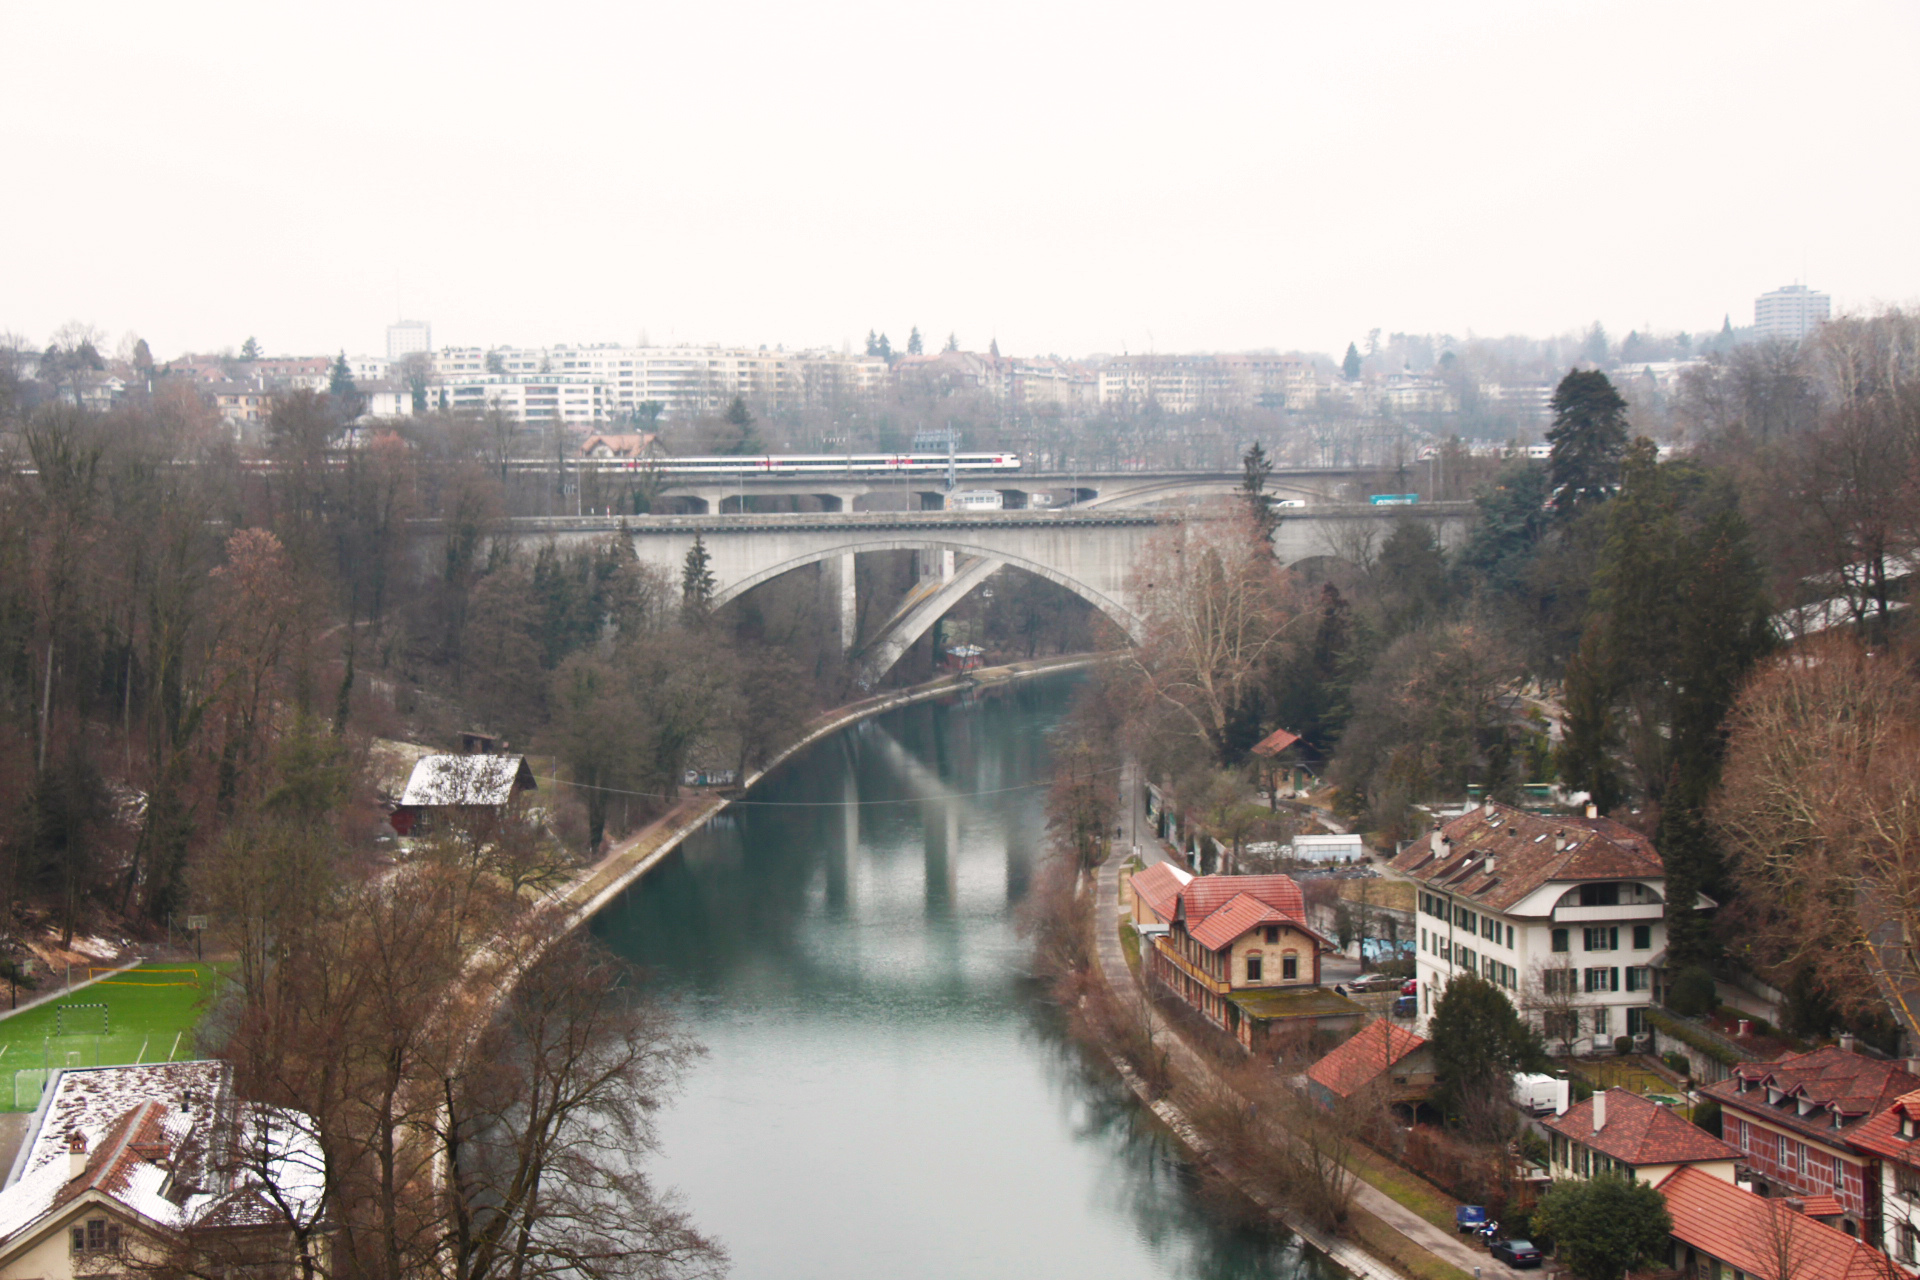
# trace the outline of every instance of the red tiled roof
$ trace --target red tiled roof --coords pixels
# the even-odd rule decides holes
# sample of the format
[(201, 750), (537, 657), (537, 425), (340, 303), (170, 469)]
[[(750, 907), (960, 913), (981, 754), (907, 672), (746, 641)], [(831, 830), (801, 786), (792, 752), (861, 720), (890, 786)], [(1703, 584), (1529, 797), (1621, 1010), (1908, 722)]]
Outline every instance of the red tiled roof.
[(1297, 921), (1305, 921), (1306, 911), (1303, 894), (1295, 880), (1282, 874), (1240, 876), (1212, 875), (1197, 877), (1187, 886), (1182, 895), (1190, 931), (1194, 921), (1204, 919), (1236, 896), (1250, 894)]
[(1134, 894), (1163, 920), (1171, 921), (1175, 916), (1181, 890), (1194, 879), (1191, 874), (1168, 862), (1159, 862), (1129, 878)]
[(1593, 1099), (1573, 1105), (1564, 1115), (1544, 1120), (1546, 1127), (1600, 1153), (1631, 1166), (1739, 1159), (1739, 1151), (1665, 1107), (1618, 1087), (1606, 1090), (1606, 1120), (1599, 1133), (1593, 1132)]
[(1378, 1077), (1410, 1054), (1427, 1044), (1425, 1039), (1384, 1019), (1376, 1019), (1312, 1065), (1307, 1072), (1309, 1078), (1339, 1097), (1346, 1098)]
[(1800, 1201), (1802, 1210), (1808, 1217), (1819, 1218), (1842, 1216), (1844, 1209), (1837, 1199), (1830, 1195), (1807, 1196)]
[(1545, 883), (1660, 878), (1666, 873), (1659, 855), (1644, 836), (1608, 818), (1535, 814), (1489, 801), (1440, 828), (1443, 852), (1435, 853), (1430, 836), (1415, 841), (1393, 860), (1392, 866), (1415, 879), (1476, 900), (1497, 911), (1510, 908)]
[[(1864, 1128), (1864, 1122), (1893, 1106), (1896, 1101), (1920, 1089), (1920, 1078), (1909, 1073), (1902, 1062), (1873, 1059), (1831, 1045), (1802, 1054), (1789, 1054), (1770, 1062), (1740, 1064), (1733, 1069), (1734, 1077), (1711, 1085), (1705, 1091), (1724, 1105), (1830, 1142), (1853, 1138), (1853, 1130)], [(1769, 1103), (1765, 1090), (1770, 1087), (1785, 1093), (1781, 1103)], [(1816, 1107), (1810, 1114), (1801, 1117), (1798, 1105), (1802, 1098)], [(1755, 1087), (1742, 1094), (1738, 1086), (1743, 1079)], [(1844, 1123), (1835, 1128), (1836, 1112)]]
[(1781, 1200), (1758, 1197), (1691, 1165), (1673, 1172), (1659, 1184), (1673, 1222), (1672, 1236), (1750, 1275), (1767, 1276), (1789, 1274), (1799, 1280), (1883, 1280), (1889, 1272), (1887, 1260), (1874, 1249), (1844, 1232), (1789, 1209)]
[(1900, 1133), (1901, 1119), (1920, 1120), (1920, 1090), (1901, 1096), (1891, 1105), (1858, 1126), (1847, 1138), (1853, 1145), (1873, 1154), (1920, 1169), (1920, 1127), (1913, 1138), (1903, 1138)]
[(1253, 895), (1244, 893), (1236, 896), (1196, 924), (1189, 913), (1189, 932), (1195, 940), (1211, 951), (1221, 950), (1252, 928), (1269, 924), (1297, 924), (1291, 918)]
[(1284, 729), (1277, 729), (1250, 749), (1254, 754), (1264, 756), (1276, 756), (1294, 743), (1300, 740), (1300, 736)]

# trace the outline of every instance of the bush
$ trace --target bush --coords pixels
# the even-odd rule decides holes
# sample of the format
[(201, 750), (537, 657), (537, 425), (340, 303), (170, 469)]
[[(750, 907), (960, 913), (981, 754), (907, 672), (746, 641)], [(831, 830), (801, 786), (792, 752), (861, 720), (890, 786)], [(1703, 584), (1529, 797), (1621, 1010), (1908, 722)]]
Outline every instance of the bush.
[(1666, 1003), (1670, 1009), (1684, 1017), (1705, 1017), (1710, 1015), (1720, 1006), (1712, 973), (1701, 966), (1692, 966), (1680, 971), (1669, 990)]
[(1717, 1101), (1708, 1098), (1695, 1107), (1693, 1114), (1693, 1123), (1716, 1137), (1723, 1137), (1722, 1112), (1721, 1104)]
[(1685, 1077), (1691, 1077), (1691, 1064), (1685, 1055), (1675, 1050), (1669, 1050), (1662, 1055), (1662, 1060), (1669, 1069)]
[(1624, 1057), (1632, 1052), (1632, 1041), (1631, 1037), (1623, 1035), (1615, 1038), (1614, 1047), (1617, 1054)]

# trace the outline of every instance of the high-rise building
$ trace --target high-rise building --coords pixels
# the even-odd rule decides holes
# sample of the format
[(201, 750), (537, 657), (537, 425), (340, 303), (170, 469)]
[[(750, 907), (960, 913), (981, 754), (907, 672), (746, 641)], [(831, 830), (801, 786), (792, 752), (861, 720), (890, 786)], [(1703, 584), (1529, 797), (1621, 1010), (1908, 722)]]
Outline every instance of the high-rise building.
[(402, 320), (387, 327), (387, 357), (389, 361), (397, 361), (410, 353), (419, 352), (430, 352), (432, 348), (429, 322)]
[(1755, 302), (1755, 326), (1760, 336), (1798, 342), (1831, 317), (1831, 301), (1829, 295), (1811, 290), (1806, 285), (1794, 284), (1760, 295)]

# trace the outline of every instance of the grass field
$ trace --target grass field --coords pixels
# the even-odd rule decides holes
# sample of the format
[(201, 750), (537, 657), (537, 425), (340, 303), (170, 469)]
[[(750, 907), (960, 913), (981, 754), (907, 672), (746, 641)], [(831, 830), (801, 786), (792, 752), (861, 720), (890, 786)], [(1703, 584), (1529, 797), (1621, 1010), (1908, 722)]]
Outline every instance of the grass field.
[(71, 1066), (128, 1065), (192, 1058), (194, 1054), (193, 1031), (222, 978), (214, 965), (164, 961), (118, 974), (41, 1005), (0, 1020), (0, 1111), (33, 1109), (49, 1070)]

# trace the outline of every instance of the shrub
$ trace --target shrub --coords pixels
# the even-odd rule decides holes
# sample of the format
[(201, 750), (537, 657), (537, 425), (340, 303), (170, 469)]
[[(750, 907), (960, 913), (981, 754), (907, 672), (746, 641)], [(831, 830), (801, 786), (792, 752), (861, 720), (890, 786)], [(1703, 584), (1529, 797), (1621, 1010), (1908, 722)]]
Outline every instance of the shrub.
[(1718, 1101), (1709, 1099), (1700, 1103), (1693, 1111), (1693, 1123), (1717, 1137), (1723, 1137), (1722, 1108)]
[(1617, 1054), (1623, 1056), (1629, 1055), (1632, 1049), (1632, 1041), (1631, 1037), (1623, 1035), (1615, 1038), (1614, 1047)]
[(1691, 1064), (1685, 1055), (1675, 1050), (1668, 1050), (1662, 1056), (1662, 1060), (1669, 1069), (1685, 1077), (1691, 1077)]
[(1668, 993), (1667, 1006), (1675, 1012), (1686, 1017), (1706, 1017), (1718, 1008), (1719, 1002), (1712, 974), (1702, 966), (1691, 966), (1680, 971)]

